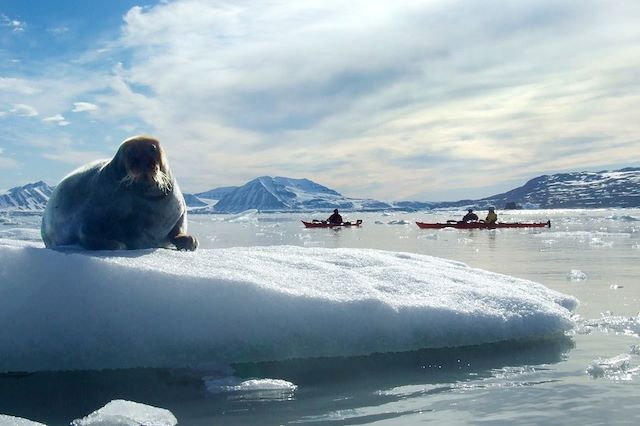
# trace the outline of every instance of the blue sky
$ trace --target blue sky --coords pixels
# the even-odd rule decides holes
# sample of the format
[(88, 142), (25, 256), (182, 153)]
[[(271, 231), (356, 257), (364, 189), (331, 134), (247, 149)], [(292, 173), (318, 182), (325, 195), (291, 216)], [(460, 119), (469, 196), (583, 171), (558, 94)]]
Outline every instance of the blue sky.
[(122, 139), (141, 133), (156, 135), (165, 147), (174, 173), (186, 193), (239, 184), (261, 175), (305, 177), (349, 195), (391, 200), (450, 200), (486, 196), (512, 188), (537, 175), (562, 171), (607, 169), (640, 165), (640, 1), (473, 1), (409, 0), (398, 2), (367, 0), (230, 1), (194, 0), (148, 2), (88, 0), (84, 1), (2, 0), (0, 10), (0, 189), (43, 179), (52, 185), (84, 162), (112, 156)]

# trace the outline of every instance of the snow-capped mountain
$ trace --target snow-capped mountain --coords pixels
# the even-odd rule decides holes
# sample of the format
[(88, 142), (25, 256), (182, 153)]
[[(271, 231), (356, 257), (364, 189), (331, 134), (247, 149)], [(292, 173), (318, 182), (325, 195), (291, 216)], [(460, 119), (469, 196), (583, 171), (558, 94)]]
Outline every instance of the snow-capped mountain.
[[(327, 211), (335, 208), (354, 211), (371, 210), (421, 210), (442, 207), (474, 206), (482, 208), (492, 205), (502, 210), (508, 203), (529, 208), (585, 208), (608, 207), (640, 207), (640, 168), (627, 168), (614, 171), (564, 173), (540, 176), (530, 180), (520, 187), (504, 193), (480, 199), (451, 202), (426, 202), (410, 201), (386, 202), (370, 199), (358, 199), (345, 197), (336, 191), (307, 179), (261, 176), (239, 187), (223, 187), (196, 194), (184, 194), (188, 209), (194, 213), (235, 213), (251, 209), (263, 211)], [(41, 181), (12, 189), (0, 195), (0, 210), (38, 212), (43, 210), (54, 188)]]
[(34, 183), (32, 183), (19, 187), (15, 187), (0, 195), (0, 210), (21, 211), (43, 211), (54, 188), (42, 181)]
[(200, 199), (215, 200), (220, 200), (226, 195), (238, 188), (237, 186), (229, 186), (227, 187), (221, 187), (210, 190), (205, 192), (193, 194)]
[(432, 203), (415, 202), (411, 201), (407, 202), (392, 203), (371, 199), (361, 199), (345, 197), (336, 191), (307, 179), (298, 179), (283, 177), (275, 177), (263, 176), (248, 182), (241, 187), (219, 188), (204, 193), (196, 194), (197, 198), (207, 201), (206, 197), (212, 194), (219, 194), (221, 190), (227, 193), (216, 203), (203, 208), (188, 204), (192, 213), (236, 213), (251, 209), (256, 209), (262, 211), (327, 211), (337, 208), (341, 210), (362, 211), (370, 210), (371, 211), (392, 209), (409, 210), (422, 209), (431, 207)]
[(640, 207), (640, 168), (625, 168), (613, 171), (563, 173), (540, 176), (530, 180), (520, 187), (504, 193), (477, 200), (465, 200), (454, 203), (441, 203), (449, 206), (474, 205), (481, 207), (491, 205), (502, 208), (509, 203), (531, 208), (586, 208), (609, 207)]
[(235, 189), (223, 196), (215, 206), (215, 211), (233, 213), (251, 209), (256, 209), (264, 211), (315, 210), (337, 208), (349, 209), (353, 208), (353, 203), (337, 192), (307, 179), (295, 179), (283, 177), (277, 177), (261, 176)]

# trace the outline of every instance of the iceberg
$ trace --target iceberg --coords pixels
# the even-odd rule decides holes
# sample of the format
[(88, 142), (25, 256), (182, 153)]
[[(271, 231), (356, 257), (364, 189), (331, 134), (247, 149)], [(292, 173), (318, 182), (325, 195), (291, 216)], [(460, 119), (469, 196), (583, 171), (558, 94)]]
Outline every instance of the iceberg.
[(335, 249), (288, 246), (253, 247), (201, 250), (191, 253), (163, 249), (111, 252), (53, 251), (36, 242), (0, 238), (0, 372), (150, 367), (196, 367), (212, 363), (230, 364), (299, 358), (352, 356), (433, 348), (458, 347), (516, 340), (545, 339), (564, 334), (575, 326), (571, 312), (577, 305), (577, 300), (533, 282), (469, 267), (463, 263), (422, 255), (366, 249)]

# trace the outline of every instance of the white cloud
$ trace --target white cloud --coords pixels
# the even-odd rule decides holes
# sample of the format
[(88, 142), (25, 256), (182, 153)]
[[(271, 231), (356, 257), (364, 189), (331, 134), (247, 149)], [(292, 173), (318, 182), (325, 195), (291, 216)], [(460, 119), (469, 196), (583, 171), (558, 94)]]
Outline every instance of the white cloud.
[(26, 80), (19, 78), (0, 77), (0, 91), (10, 92), (25, 95), (32, 95), (38, 93), (38, 89), (36, 88)]
[(68, 26), (64, 25), (57, 25), (59, 26), (54, 26), (47, 29), (47, 31), (55, 35), (56, 36), (60, 36), (65, 35), (69, 33), (70, 29)]
[(4, 149), (0, 147), (0, 170), (14, 170), (18, 168), (19, 164), (15, 159), (8, 157), (7, 158), (4, 154)]
[(56, 115), (45, 118), (41, 120), (46, 123), (49, 122), (54, 122), (63, 127), (72, 124), (64, 118), (61, 114), (56, 114)]
[(96, 105), (88, 102), (74, 102), (74, 107), (71, 112), (83, 112), (96, 111), (100, 108)]
[(609, 141), (631, 141), (614, 150), (598, 144), (598, 157), (624, 163), (632, 151), (640, 148), (629, 136), (640, 131), (632, 113), (640, 108), (639, 84), (633, 76), (640, 65), (640, 32), (633, 17), (640, 16), (638, 5), (605, 6), (597, 2), (522, 1), (515, 7), (505, 7), (504, 2), (475, 3), (430, 1), (382, 2), (360, 1), (302, 1), (273, 4), (183, 0), (148, 8), (133, 7), (126, 15), (121, 44), (131, 55), (131, 61), (117, 69), (111, 83), (115, 94), (101, 99), (112, 113), (137, 115), (170, 144), (169, 157), (188, 182), (195, 185), (237, 184), (260, 173), (276, 174), (297, 173), (349, 191), (350, 182), (366, 181), (379, 188), (374, 195), (385, 198), (408, 197), (445, 183), (460, 187), (478, 187), (571, 163), (576, 167), (593, 162), (589, 153), (568, 150), (563, 162), (556, 161), (559, 138), (571, 145), (595, 135)]
[[(95, 44), (91, 52), (80, 52), (73, 63), (50, 64), (39, 78), (0, 77), (0, 105), (29, 104), (48, 117), (59, 111), (86, 112), (116, 140), (128, 133), (146, 132), (156, 134), (166, 147), (172, 167), (187, 190), (239, 183), (262, 173), (308, 177), (355, 196), (430, 199), (445, 186), (455, 199), (456, 189), (482, 188), (557, 170), (629, 162), (640, 150), (640, 124), (634, 115), (640, 108), (640, 82), (636, 76), (640, 63), (640, 2), (523, 0), (515, 6), (503, 1), (478, 2), (425, 0), (395, 2), (368, 0), (339, 1), (251, 2), (178, 0), (144, 8), (134, 7), (125, 16), (120, 39)], [(87, 143), (87, 150), (100, 151), (102, 142)], [(79, 138), (104, 141), (101, 136), (73, 134)], [(80, 132), (83, 126), (71, 126), (63, 132)]]
[(24, 32), (26, 28), (26, 23), (22, 21), (16, 19), (12, 19), (7, 16), (3, 14), (0, 14), (0, 26), (5, 27), (11, 28), (13, 32)]
[(43, 154), (43, 157), (58, 162), (68, 164), (74, 167), (77, 167), (99, 159), (107, 158), (103, 152), (95, 151), (84, 151), (67, 147), (66, 147), (48, 151)]
[(12, 113), (22, 116), (27, 117), (31, 117), (38, 116), (39, 114), (37, 110), (37, 109), (32, 106), (25, 104), (13, 104), (13, 108), (9, 111)]
[(66, 119), (60, 114), (56, 114), (56, 115), (48, 117), (42, 119), (43, 122), (56, 122), (63, 121)]

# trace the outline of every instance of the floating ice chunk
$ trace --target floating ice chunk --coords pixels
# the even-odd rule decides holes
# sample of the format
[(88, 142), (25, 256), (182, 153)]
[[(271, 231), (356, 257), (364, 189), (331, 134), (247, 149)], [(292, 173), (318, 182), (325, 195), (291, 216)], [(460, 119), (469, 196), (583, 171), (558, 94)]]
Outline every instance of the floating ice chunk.
[(27, 419), (0, 414), (0, 426), (46, 426), (45, 424), (33, 421)]
[(430, 233), (432, 234), (427, 234), (418, 236), (419, 239), (438, 240), (439, 239), (439, 235), (435, 233)]
[(600, 319), (587, 320), (583, 323), (587, 326), (593, 327), (603, 332), (610, 332), (632, 336), (636, 337), (640, 337), (640, 313), (635, 317), (630, 317), (616, 316), (610, 313), (604, 313)]
[(593, 247), (611, 247), (613, 246), (613, 242), (605, 241), (598, 237), (593, 237), (590, 242), (589, 245)]
[(380, 225), (384, 225), (385, 223), (379, 220), (377, 220), (373, 223)]
[(125, 400), (113, 400), (98, 410), (81, 419), (77, 419), (70, 423), (73, 426), (173, 426), (177, 424), (177, 420), (173, 414), (168, 410), (139, 403)]
[(147, 250), (107, 253), (63, 252), (45, 249), (36, 243), (0, 239), (0, 324), (12, 324), (0, 334), (0, 371), (27, 371), (143, 367), (181, 367), (216, 361), (220, 363), (280, 360), (294, 357), (349, 356), (420, 349), (479, 345), (503, 341), (548, 338), (573, 329), (572, 311), (578, 303), (575, 298), (553, 291), (537, 283), (469, 267), (462, 263), (417, 254), (359, 249), (335, 249), (280, 246), (201, 250), (191, 253), (168, 250)]
[(572, 269), (567, 276), (567, 280), (572, 281), (577, 281), (575, 282), (583, 281), (587, 279), (587, 275), (583, 271), (576, 269)]
[(606, 219), (608, 219), (616, 221), (629, 222), (633, 222), (640, 221), (640, 218), (635, 217), (630, 215), (610, 215), (612, 216), (607, 216)]
[(623, 354), (610, 358), (596, 358), (587, 368), (585, 372), (594, 378), (608, 378), (614, 380), (621, 380), (626, 381), (631, 380), (640, 372), (640, 368), (637, 367), (631, 368), (631, 355)]
[(637, 242), (632, 245), (632, 249), (640, 249), (640, 243)]
[(610, 289), (614, 289), (614, 290), (623, 288), (625, 286), (615, 284), (611, 284), (613, 285), (610, 285)]
[(630, 348), (630, 352), (628, 353), (635, 355), (640, 355), (640, 345), (632, 345)]
[(241, 392), (273, 391), (280, 392), (286, 392), (291, 393), (297, 389), (297, 385), (285, 380), (277, 379), (254, 379), (244, 380), (234, 377), (223, 378), (209, 377), (204, 377), (203, 380), (208, 391), (212, 393)]
[(409, 225), (410, 223), (409, 221), (402, 219), (400, 220), (394, 220), (387, 222), (387, 224), (392, 225)]

